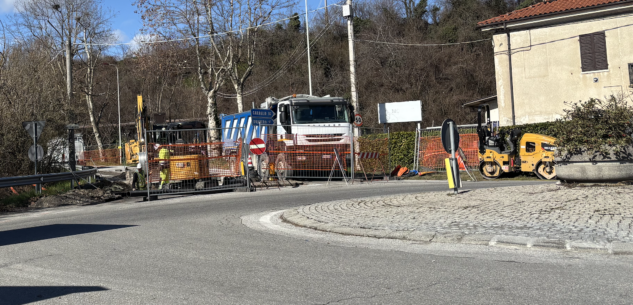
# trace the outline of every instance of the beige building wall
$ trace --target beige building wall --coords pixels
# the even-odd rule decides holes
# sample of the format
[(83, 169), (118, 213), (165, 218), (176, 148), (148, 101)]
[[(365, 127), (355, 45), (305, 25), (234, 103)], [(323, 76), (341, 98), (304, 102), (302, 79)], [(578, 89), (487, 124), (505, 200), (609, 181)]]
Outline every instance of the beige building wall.
[[(633, 95), (633, 90), (630, 86), (628, 64), (633, 62), (633, 15), (625, 15), (564, 24), (521, 31), (511, 32), (512, 60), (516, 123), (521, 124), (553, 121), (563, 115), (563, 109), (567, 108), (565, 102), (576, 102), (593, 98), (604, 98), (613, 95)], [(510, 85), (507, 49), (507, 37), (504, 32), (493, 36), (499, 117), (501, 126), (507, 126), (512, 124)], [(608, 64), (609, 70), (583, 73), (581, 69), (580, 49), (578, 35), (605, 31)]]

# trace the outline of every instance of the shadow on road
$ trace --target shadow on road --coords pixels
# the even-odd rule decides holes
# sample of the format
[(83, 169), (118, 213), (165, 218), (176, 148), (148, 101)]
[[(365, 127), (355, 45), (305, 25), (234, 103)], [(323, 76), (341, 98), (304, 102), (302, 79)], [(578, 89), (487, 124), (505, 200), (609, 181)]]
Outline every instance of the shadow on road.
[(109, 289), (99, 286), (0, 286), (0, 304), (9, 304), (13, 305), (26, 304), (71, 294), (78, 293), (101, 291), (106, 291)]
[(56, 224), (54, 225), (50, 225), (6, 231), (0, 232), (0, 247), (8, 245), (23, 243), (56, 238), (75, 235), (98, 232), (102, 231), (132, 227), (136, 225), (112, 225), (90, 224)]

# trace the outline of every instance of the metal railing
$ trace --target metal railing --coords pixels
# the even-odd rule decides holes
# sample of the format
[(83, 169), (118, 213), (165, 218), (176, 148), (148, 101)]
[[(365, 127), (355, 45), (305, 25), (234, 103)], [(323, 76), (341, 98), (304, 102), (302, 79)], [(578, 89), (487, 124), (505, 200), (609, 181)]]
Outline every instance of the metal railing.
[(91, 169), (79, 171), (59, 173), (24, 176), (10, 177), (0, 178), (0, 188), (29, 185), (38, 184), (42, 184), (54, 182), (58, 182), (71, 180), (84, 179), (89, 178), (97, 174), (97, 168), (93, 168)]

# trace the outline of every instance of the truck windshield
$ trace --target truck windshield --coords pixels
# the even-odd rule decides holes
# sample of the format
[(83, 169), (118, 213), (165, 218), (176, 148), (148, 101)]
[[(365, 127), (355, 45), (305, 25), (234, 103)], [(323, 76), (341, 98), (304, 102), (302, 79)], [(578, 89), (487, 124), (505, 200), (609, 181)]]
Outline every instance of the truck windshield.
[(293, 116), (295, 124), (316, 123), (337, 123), (348, 122), (348, 114), (345, 105), (295, 105), (293, 108)]

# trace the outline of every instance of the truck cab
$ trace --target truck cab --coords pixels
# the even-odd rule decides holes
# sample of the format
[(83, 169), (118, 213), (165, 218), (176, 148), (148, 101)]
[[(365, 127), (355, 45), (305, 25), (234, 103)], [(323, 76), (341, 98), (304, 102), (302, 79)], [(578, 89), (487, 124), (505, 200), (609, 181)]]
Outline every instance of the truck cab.
[(285, 144), (292, 145), (345, 144), (349, 144), (349, 136), (352, 114), (352, 110), (348, 103), (345, 99), (338, 97), (318, 97), (307, 95), (293, 95), (282, 99), (268, 98), (260, 107), (264, 109), (271, 109), (275, 114), (274, 120), (276, 129), (272, 133), (276, 134), (278, 140), (284, 139), (293, 140)]

